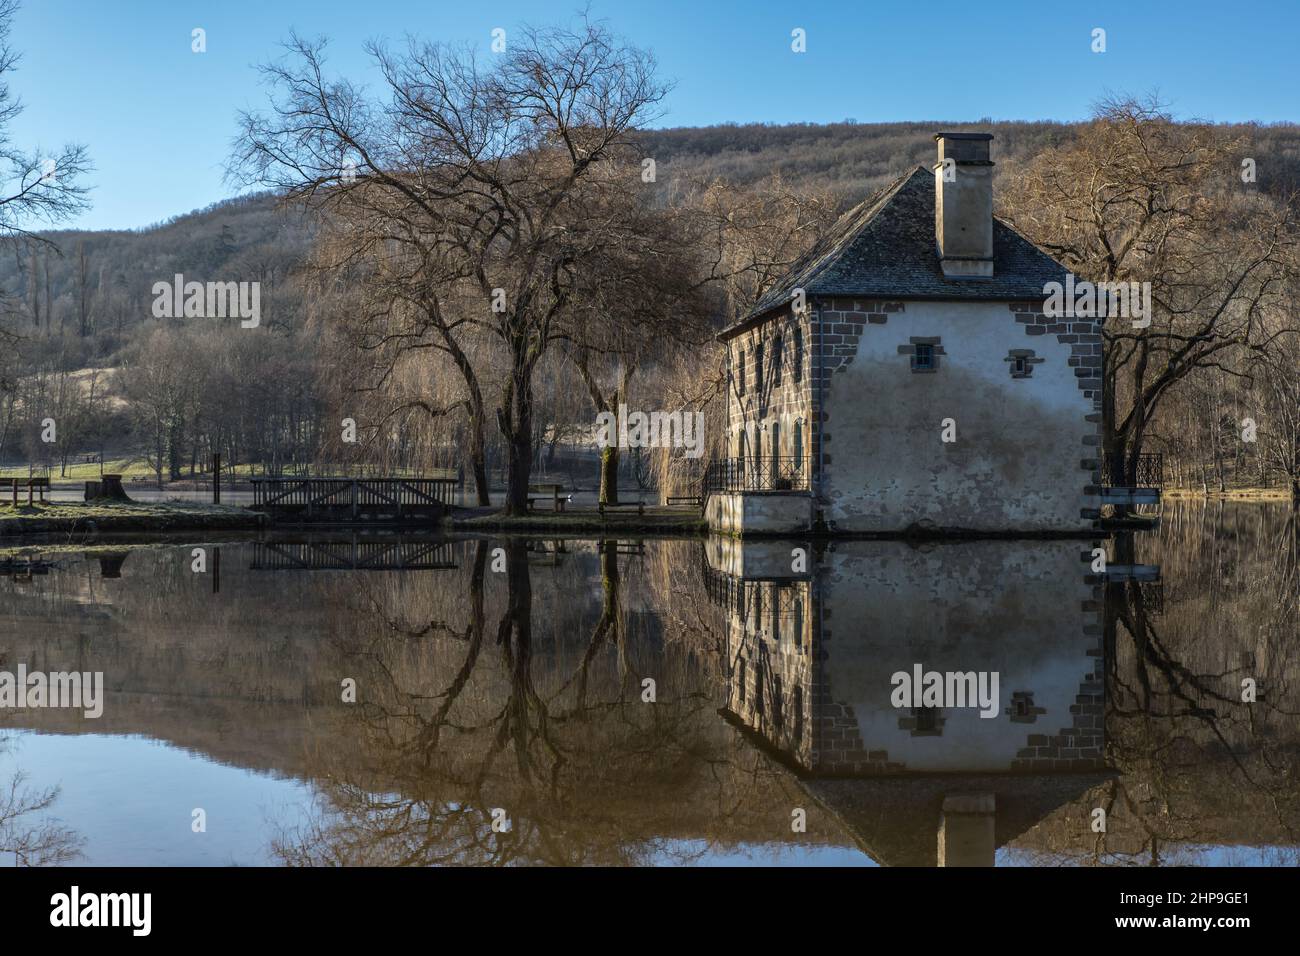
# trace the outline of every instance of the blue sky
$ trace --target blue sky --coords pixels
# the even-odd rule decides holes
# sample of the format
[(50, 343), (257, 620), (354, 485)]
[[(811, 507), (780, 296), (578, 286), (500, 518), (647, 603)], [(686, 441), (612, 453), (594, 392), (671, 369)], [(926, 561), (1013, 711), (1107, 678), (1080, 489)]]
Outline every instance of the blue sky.
[[(657, 56), (663, 76), (676, 82), (661, 125), (704, 125), (725, 122), (796, 122), (1082, 118), (1105, 91), (1159, 92), (1178, 115), (1222, 121), (1300, 121), (1294, 45), (1300, 32), (1298, 0), (1082, 3), (922, 0), (850, 0), (846, 2), (711, 2), (707, 0), (591, 0), (591, 14)], [(372, 75), (360, 47), (367, 38), (400, 39), (408, 33), (439, 40), (489, 45), (492, 28), (565, 21), (579, 9), (581, 1), (303, 0), (27, 0), (15, 23), (13, 43), (24, 55), (11, 83), (28, 108), (12, 127), (15, 142), (27, 148), (77, 141), (88, 145), (95, 164), (93, 209), (71, 225), (89, 228), (127, 228), (147, 225), (230, 196), (221, 174), (238, 110), (262, 101), (255, 65), (275, 56), (288, 30), (331, 37), (331, 65), (354, 79)], [(207, 53), (191, 53), (191, 29), (207, 30)], [(791, 53), (791, 30), (806, 30), (807, 53)], [(1091, 52), (1092, 29), (1106, 29), (1106, 53)]]

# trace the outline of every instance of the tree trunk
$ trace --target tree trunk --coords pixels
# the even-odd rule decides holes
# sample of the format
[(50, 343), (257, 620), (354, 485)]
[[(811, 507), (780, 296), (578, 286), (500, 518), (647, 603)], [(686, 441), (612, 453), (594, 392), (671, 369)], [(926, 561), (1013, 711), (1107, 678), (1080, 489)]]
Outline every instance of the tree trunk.
[(451, 356), (461, 374), (467, 388), (468, 398), (470, 441), (470, 464), (474, 479), (478, 506), (490, 506), (490, 490), (486, 452), (485, 431), (488, 424), (477, 376), (469, 359), (450, 336), (444, 332), (444, 340)]
[(506, 514), (510, 516), (522, 516), (528, 513), (528, 489), (532, 465), (532, 430), (531, 381), (526, 372), (516, 369), (506, 400), (506, 408), (500, 416), (503, 435), (506, 439), (507, 467)]
[(477, 504), (484, 507), (490, 505), (489, 483), (486, 459), (484, 430), (485, 426), (482, 404), (471, 401), (470, 428), (470, 463), (476, 491)]
[(604, 504), (615, 505), (619, 504), (618, 491), (618, 475), (620, 460), (620, 449), (617, 445), (601, 449), (599, 501)]

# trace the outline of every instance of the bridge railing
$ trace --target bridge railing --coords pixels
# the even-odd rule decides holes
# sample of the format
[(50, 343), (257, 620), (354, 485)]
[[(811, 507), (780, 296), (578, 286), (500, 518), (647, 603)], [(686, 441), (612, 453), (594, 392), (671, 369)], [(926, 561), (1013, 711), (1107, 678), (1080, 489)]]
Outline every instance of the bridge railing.
[(453, 478), (299, 478), (279, 476), (252, 478), (254, 508), (313, 511), (317, 509), (347, 509), (355, 512), (363, 508), (390, 507), (397, 511), (448, 508), (453, 504), (458, 481)]

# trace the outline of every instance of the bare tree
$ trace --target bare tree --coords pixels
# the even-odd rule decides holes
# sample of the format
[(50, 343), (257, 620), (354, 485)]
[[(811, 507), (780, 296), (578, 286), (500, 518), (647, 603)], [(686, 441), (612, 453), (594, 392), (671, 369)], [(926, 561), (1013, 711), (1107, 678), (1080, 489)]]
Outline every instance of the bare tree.
[[(26, 775), (20, 771), (11, 775), (6, 782), (0, 784), (0, 854), (13, 854), (17, 866), (51, 866), (69, 862), (79, 857), (83, 839), (73, 830), (52, 819), (42, 818), (58, 799), (60, 791), (57, 787), (34, 791), (26, 786)], [(5, 742), (0, 739), (0, 750)]]
[(66, 219), (88, 207), (87, 188), (80, 178), (92, 169), (85, 146), (65, 145), (57, 153), (44, 155), (37, 151), (25, 151), (13, 143), (9, 129), (11, 122), (22, 112), (23, 106), (10, 89), (7, 76), (17, 68), (19, 55), (10, 44), (13, 19), (20, 5), (18, 0), (0, 0), (0, 237), (46, 242), (29, 229), (32, 221), (53, 224)]
[(1280, 340), (1276, 349), (1266, 356), (1260, 378), (1262, 396), (1266, 403), (1268, 421), (1260, 436), (1261, 450), (1264, 461), (1279, 470), (1289, 483), (1293, 502), (1300, 508), (1300, 334), (1293, 334)]
[(1014, 225), (1081, 278), (1095, 282), (1150, 282), (1154, 313), (1149, 328), (1135, 327), (1129, 315), (1106, 317), (1103, 392), (1106, 451), (1126, 455), (1128, 469), (1134, 468), (1150, 423), (1171, 391), (1196, 370), (1217, 368), (1234, 375), (1241, 372), (1234, 359), (1251, 350), (1267, 350), (1280, 333), (1266, 329), (1261, 320), (1267, 306), (1279, 299), (1296, 239), (1294, 196), (1278, 201), (1240, 182), (1243, 142), (1209, 123), (1176, 123), (1155, 100), (1121, 98), (1100, 103), (1091, 122), (1060, 148), (1037, 154), (1002, 193), (1015, 203), (1009, 214)]
[[(357, 252), (394, 256), (394, 273), (415, 292), (419, 321), (428, 324), (431, 337), (461, 365), (461, 333), (481, 328), (497, 338), (507, 355), (496, 421), (506, 443), (508, 468), (507, 512), (525, 512), (534, 436), (533, 377), (540, 359), (563, 334), (564, 312), (574, 299), (583, 263), (623, 237), (620, 223), (586, 216), (610, 190), (627, 188), (631, 173), (618, 158), (629, 151), (632, 130), (649, 119), (666, 90), (655, 78), (653, 57), (614, 38), (604, 27), (584, 20), (576, 29), (521, 29), (490, 67), (480, 65), (473, 53), (412, 40), (401, 54), (376, 44), (368, 47), (384, 77), (387, 101), (371, 102), (353, 84), (324, 78), (323, 41), (290, 40), (288, 61), (266, 68), (274, 92), (270, 114), (245, 114), (231, 169), (235, 176), (282, 190), (285, 197), (339, 217), (367, 220), (369, 240)], [(441, 291), (448, 286), (471, 298), (471, 309), (450, 315)]]

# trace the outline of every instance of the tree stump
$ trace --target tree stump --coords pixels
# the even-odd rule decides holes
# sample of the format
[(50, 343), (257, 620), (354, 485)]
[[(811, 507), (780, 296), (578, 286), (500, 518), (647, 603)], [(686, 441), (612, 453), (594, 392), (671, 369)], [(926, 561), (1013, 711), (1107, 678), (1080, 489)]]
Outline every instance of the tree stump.
[(123, 487), (121, 474), (103, 474), (101, 478), (99, 493), (99, 498), (121, 501), (131, 501)]

